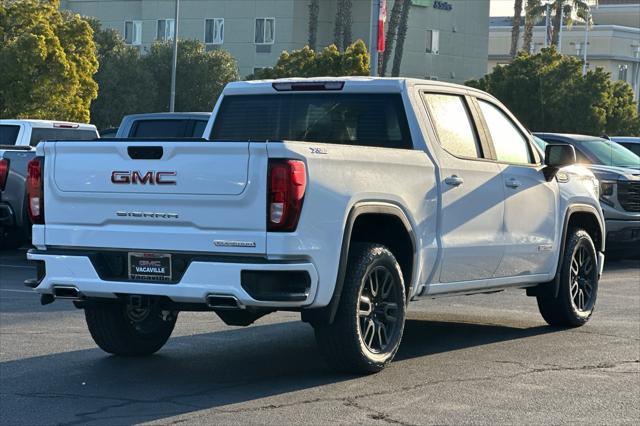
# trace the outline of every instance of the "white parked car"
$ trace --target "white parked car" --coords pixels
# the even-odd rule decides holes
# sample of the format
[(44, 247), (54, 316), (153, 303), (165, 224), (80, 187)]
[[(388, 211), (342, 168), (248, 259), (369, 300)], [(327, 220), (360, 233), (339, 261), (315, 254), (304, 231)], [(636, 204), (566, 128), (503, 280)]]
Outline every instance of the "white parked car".
[(377, 372), (393, 359), (402, 337), (407, 307), (412, 300), (443, 295), (493, 292), (513, 287), (527, 289), (527, 294), (536, 297), (544, 319), (552, 325), (579, 326), (588, 321), (594, 309), (604, 257), (603, 222), (594, 176), (575, 163), (573, 147), (548, 145), (544, 164), (529, 134), (502, 104), (488, 94), (466, 87), (430, 81), (363, 77), (239, 82), (227, 85), (204, 132), (208, 141), (161, 141), (47, 142), (38, 146), (38, 158), (31, 163), (29, 202), (33, 205), (34, 248), (27, 257), (40, 265), (38, 277), (26, 283), (42, 295), (44, 304), (59, 298), (72, 298), (85, 312), (87, 324), (96, 343), (107, 352), (124, 355), (147, 355), (160, 349), (170, 336), (179, 311), (214, 311), (228, 324), (247, 325), (263, 315), (277, 310), (300, 311), (303, 319), (313, 325), (319, 345), (331, 365), (343, 371)]

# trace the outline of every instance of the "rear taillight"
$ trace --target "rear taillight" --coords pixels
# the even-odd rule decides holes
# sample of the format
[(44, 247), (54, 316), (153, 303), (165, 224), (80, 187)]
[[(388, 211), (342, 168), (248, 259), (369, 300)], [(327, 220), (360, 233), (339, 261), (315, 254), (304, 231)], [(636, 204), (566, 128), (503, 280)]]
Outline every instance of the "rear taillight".
[(267, 231), (291, 232), (295, 231), (300, 215), (306, 188), (306, 171), (304, 162), (296, 160), (277, 159), (269, 160), (268, 188)]
[(5, 188), (8, 176), (9, 168), (9, 160), (5, 159), (0, 159), (0, 191), (3, 191)]
[(41, 156), (29, 161), (27, 171), (27, 185), (28, 211), (32, 224), (44, 224), (44, 205), (43, 182), (42, 174), (43, 170), (43, 164)]

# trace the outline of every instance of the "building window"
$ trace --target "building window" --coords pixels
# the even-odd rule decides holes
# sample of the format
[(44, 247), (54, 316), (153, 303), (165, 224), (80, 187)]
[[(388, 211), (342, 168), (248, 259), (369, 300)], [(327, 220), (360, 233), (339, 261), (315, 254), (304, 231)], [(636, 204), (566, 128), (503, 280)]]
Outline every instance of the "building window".
[(126, 44), (133, 45), (140, 45), (142, 42), (142, 21), (125, 21), (124, 30), (124, 39)]
[(175, 19), (162, 19), (157, 21), (157, 35), (156, 40), (173, 40), (175, 33)]
[(627, 77), (628, 65), (619, 65), (618, 68), (618, 80), (627, 81)]
[(255, 23), (255, 44), (273, 44), (275, 36), (275, 18), (256, 18)]
[(426, 30), (426, 53), (439, 54), (439, 30)]
[(211, 19), (205, 19), (205, 44), (223, 44), (224, 40), (224, 18), (215, 18)]

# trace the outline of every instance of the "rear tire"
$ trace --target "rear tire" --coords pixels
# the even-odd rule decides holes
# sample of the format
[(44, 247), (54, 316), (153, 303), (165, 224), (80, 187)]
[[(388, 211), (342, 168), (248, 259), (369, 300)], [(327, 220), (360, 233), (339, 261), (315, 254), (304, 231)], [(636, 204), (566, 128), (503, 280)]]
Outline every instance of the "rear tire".
[(589, 234), (583, 229), (574, 228), (569, 231), (561, 264), (556, 276), (560, 280), (557, 298), (550, 295), (541, 295), (537, 296), (539, 311), (547, 323), (553, 326), (576, 327), (586, 324), (592, 315), (596, 304), (598, 285), (598, 273), (599, 269), (598, 260), (594, 244)]
[(332, 324), (314, 325), (315, 335), (320, 351), (330, 366), (339, 371), (363, 374), (378, 372), (391, 362), (399, 347), (404, 327), (406, 312), (406, 301), (404, 283), (401, 270), (393, 254), (384, 246), (377, 244), (354, 244), (350, 250), (344, 286), (335, 318)]
[(10, 228), (3, 230), (5, 231), (0, 230), (0, 250), (12, 250), (17, 249), (23, 246), (28, 240), (28, 236), (24, 229), (25, 228)]
[(135, 309), (123, 303), (105, 303), (105, 304), (85, 308), (85, 317), (89, 331), (93, 339), (100, 348), (106, 352), (117, 355), (128, 356), (143, 356), (150, 355), (162, 348), (169, 338), (175, 325), (177, 317), (177, 312), (160, 310), (158, 306), (154, 304), (147, 308)]

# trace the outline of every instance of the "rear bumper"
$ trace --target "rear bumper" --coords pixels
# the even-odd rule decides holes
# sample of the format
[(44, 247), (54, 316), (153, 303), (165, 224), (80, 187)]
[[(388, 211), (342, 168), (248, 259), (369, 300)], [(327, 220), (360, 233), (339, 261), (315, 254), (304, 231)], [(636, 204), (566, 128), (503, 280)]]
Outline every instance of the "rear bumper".
[[(262, 261), (254, 263), (244, 261), (236, 263), (228, 259), (222, 261), (196, 260), (191, 261), (178, 282), (171, 284), (131, 281), (104, 280), (99, 276), (89, 256), (80, 254), (71, 254), (62, 251), (57, 253), (48, 251), (32, 250), (26, 255), (29, 260), (45, 261), (45, 273), (34, 291), (43, 294), (53, 294), (54, 287), (75, 287), (84, 298), (115, 298), (119, 295), (136, 295), (165, 296), (175, 302), (205, 304), (208, 296), (233, 296), (244, 306), (279, 308), (300, 308), (310, 305), (314, 300), (318, 287), (318, 274), (314, 265), (308, 261), (292, 262), (274, 262)], [(244, 270), (246, 276), (247, 271), (287, 272), (298, 273), (303, 272), (308, 275), (308, 289), (304, 298), (298, 297), (293, 300), (256, 300), (243, 288), (241, 276)]]

